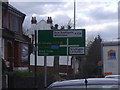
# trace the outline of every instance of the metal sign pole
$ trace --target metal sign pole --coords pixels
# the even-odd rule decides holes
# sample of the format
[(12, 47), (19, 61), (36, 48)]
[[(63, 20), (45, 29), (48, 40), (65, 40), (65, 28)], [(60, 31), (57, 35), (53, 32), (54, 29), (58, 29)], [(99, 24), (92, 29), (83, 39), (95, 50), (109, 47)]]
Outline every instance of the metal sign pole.
[(44, 56), (44, 86), (46, 89), (47, 85), (47, 56)]
[(68, 74), (68, 67), (69, 57), (68, 53), (69, 55), (69, 50), (68, 52), (69, 48), (68, 46), (69, 44), (69, 39), (67, 37), (67, 76)]
[(35, 29), (35, 62), (34, 66), (35, 64), (34, 69), (34, 79), (35, 89), (37, 86), (36, 87), (37, 83), (37, 31)]

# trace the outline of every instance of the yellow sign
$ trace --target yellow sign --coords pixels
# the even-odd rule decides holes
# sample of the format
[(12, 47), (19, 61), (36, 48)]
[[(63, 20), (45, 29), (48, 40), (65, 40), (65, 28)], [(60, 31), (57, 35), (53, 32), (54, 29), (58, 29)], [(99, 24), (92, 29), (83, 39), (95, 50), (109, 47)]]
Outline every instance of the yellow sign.
[(111, 60), (116, 59), (116, 51), (111, 49), (111, 51), (110, 49), (107, 53), (108, 57), (108, 60)]

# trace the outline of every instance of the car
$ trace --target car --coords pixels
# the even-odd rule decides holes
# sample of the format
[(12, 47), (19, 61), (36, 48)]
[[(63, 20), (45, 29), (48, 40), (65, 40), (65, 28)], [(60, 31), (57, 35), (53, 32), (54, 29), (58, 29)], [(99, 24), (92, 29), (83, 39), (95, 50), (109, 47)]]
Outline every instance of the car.
[(87, 79), (78, 79), (72, 80), (58, 81), (53, 83), (49, 86), (48, 86), (47, 90), (88, 90), (86, 89), (91, 90), (94, 88), (96, 89), (94, 90), (105, 90), (103, 89), (112, 90), (118, 90), (120, 83), (120, 81), (118, 79), (104, 78), (89, 78)]
[(120, 75), (106, 75), (105, 78), (116, 78), (120, 79)]

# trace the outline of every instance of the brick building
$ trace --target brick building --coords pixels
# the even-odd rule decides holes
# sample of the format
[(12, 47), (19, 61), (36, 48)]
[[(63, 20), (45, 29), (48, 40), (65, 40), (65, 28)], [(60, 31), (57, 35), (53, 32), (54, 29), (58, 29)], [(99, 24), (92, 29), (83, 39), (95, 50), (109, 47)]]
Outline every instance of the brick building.
[(1, 38), (2, 46), (1, 44), (2, 48), (2, 58), (8, 62), (9, 62), (9, 63), (13, 70), (21, 70), (26, 69), (26, 70), (28, 69), (29, 61), (29, 46), (30, 38), (28, 36), (24, 35), (22, 29), (22, 25), (26, 15), (20, 11), (15, 8), (7, 2), (3, 2), (2, 5), (2, 40)]

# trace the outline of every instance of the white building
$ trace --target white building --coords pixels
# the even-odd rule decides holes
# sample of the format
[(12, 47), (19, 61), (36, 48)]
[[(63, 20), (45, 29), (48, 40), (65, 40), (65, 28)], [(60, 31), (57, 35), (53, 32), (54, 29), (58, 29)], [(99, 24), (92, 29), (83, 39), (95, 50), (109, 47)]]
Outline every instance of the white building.
[[(32, 17), (31, 23), (31, 27), (28, 31), (28, 34), (31, 39), (33, 34), (34, 37), (34, 31), (37, 30), (51, 30), (51, 28), (54, 28), (52, 22), (52, 18), (50, 17), (48, 17), (47, 21), (43, 20), (41, 20), (41, 21), (37, 23), (36, 17)], [(67, 62), (67, 56), (60, 56), (59, 59), (59, 64), (60, 66), (64, 66), (69, 65), (72, 69), (72, 67), (76, 69), (73, 70), (77, 70), (73, 72), (77, 72), (78, 70), (78, 66), (79, 66), (78, 64), (76, 68), (75, 66), (77, 65), (72, 65), (71, 61), (71, 57), (69, 55), (69, 59)], [(53, 67), (54, 65), (54, 56), (47, 56), (47, 67)], [(37, 56), (37, 66), (41, 66), (39, 67), (44, 66), (44, 57), (42, 56)], [(34, 58), (34, 54), (33, 52), (30, 56), (30, 65), (33, 66), (34, 65), (34, 61), (36, 60), (34, 60), (35, 56)]]
[(120, 71), (119, 63), (120, 65), (120, 59), (119, 61), (120, 57), (120, 51), (119, 53), (120, 49), (120, 41), (114, 41), (110, 42), (106, 42), (102, 43), (102, 50), (103, 64), (103, 73), (104, 75), (111, 74), (120, 74), (119, 69)]

